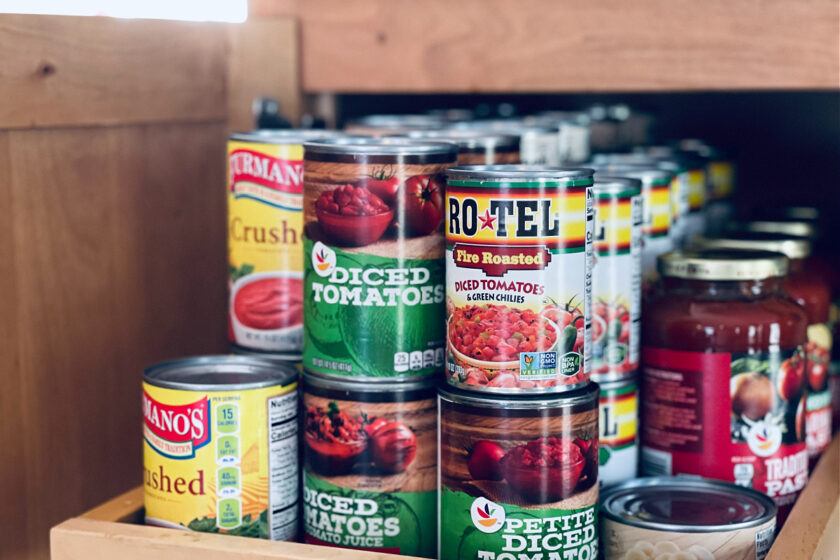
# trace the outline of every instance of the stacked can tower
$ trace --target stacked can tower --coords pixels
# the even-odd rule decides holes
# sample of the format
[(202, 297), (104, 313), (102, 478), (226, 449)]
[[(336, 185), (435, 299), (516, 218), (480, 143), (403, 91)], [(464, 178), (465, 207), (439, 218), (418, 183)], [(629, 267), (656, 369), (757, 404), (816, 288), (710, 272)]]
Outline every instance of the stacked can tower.
[(428, 557), (436, 556), (437, 508), (437, 388), (444, 365), (445, 341), (444, 308), (444, 170), (455, 163), (459, 151), (455, 143), (399, 138), (347, 138), (306, 143), (304, 156), (303, 223), (304, 298), (303, 361), (303, 535), (309, 543)]
[(449, 387), (440, 389), (440, 453), (439, 558), (497, 558), (518, 553), (546, 551), (570, 557), (597, 558), (598, 432), (598, 386), (589, 382), (593, 240), (595, 229), (592, 170), (545, 167), (543, 166), (456, 166), (447, 172), (446, 207), (446, 374)]

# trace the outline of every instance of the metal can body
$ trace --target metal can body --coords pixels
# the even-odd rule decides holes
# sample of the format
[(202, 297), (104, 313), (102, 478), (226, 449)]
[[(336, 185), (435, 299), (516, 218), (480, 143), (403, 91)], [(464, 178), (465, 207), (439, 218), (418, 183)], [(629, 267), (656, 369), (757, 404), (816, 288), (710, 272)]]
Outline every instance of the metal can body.
[(638, 388), (637, 381), (633, 378), (619, 381), (607, 382), (600, 381), (593, 375), (594, 380), (598, 382), (600, 388), (599, 405), (599, 478), (601, 483), (608, 485), (633, 479), (638, 476)]
[(304, 532), (305, 542), (415, 556), (435, 557), (437, 502), (436, 484), (437, 464), (437, 428), (436, 383), (433, 379), (375, 384), (307, 374), (303, 377), (303, 427), (304, 465), (303, 490)]
[(591, 189), (591, 170), (524, 166), (467, 166), (451, 168), (447, 174), (446, 258), (447, 298), (447, 378), (451, 384), (472, 390), (508, 393), (569, 391), (588, 383), (590, 269), (594, 220)]
[(517, 558), (527, 550), (528, 557), (597, 558), (598, 442), (597, 385), (592, 385), (575, 392), (540, 397), (479, 394), (448, 388), (440, 390), (440, 534), (439, 557), (444, 560), (468, 558)]
[(304, 289), (305, 305), (303, 368), (320, 374), (384, 380), (440, 374), (444, 360), (444, 245), (442, 228), (444, 195), (443, 171), (455, 162), (458, 149), (453, 144), (401, 138), (351, 138), (305, 145), (304, 221)]
[(298, 474), (297, 369), (252, 358), (231, 356), (211, 356), (169, 362), (148, 368), (143, 376), (143, 450), (146, 523), (183, 529), (282, 540), (293, 540), (297, 537), (299, 479)]

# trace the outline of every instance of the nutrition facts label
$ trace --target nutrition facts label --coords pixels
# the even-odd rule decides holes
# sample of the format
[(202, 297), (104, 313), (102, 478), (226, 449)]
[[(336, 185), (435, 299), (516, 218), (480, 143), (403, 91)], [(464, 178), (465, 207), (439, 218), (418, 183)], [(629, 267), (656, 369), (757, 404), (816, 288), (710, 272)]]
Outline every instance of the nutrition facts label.
[(217, 518), (217, 526), (222, 529), (230, 530), (241, 526), (242, 512), (241, 498), (242, 482), (240, 463), (241, 459), (241, 449), (239, 433), (240, 429), (240, 410), (239, 403), (233, 402), (220, 402), (214, 406), (214, 414), (215, 432), (219, 435), (216, 447), (216, 460)]
[(299, 480), (298, 461), (297, 419), (298, 401), (297, 390), (268, 400), (269, 472), (270, 482), (269, 509), (269, 539), (274, 540), (286, 540), (294, 537), (297, 531), (297, 518), (298, 512), (297, 501)]

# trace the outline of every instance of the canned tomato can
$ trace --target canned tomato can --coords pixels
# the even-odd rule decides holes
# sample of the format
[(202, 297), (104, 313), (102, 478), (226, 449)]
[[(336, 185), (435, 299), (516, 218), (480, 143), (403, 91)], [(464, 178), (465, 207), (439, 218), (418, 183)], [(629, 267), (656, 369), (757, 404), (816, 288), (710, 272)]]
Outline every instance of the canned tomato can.
[(302, 346), (302, 222), (302, 145), (305, 140), (337, 134), (329, 131), (290, 130), (284, 131), (265, 130), (231, 135), (227, 146), (228, 190), (229, 336), (232, 343), (248, 348), (265, 351), (300, 353)]
[(458, 146), (458, 152), (457, 165), (506, 164), (515, 164), (520, 162), (519, 148), (520, 144), (519, 136), (512, 134), (506, 134), (490, 130), (477, 130), (448, 128), (443, 130), (415, 131), (405, 135), (411, 138), (452, 142)]
[(241, 356), (210, 356), (177, 360), (153, 366), (144, 372), (142, 386), (145, 517), (147, 524), (190, 530), (281, 540), (293, 540), (297, 537), (299, 480), (298, 471), (298, 422), (297, 370), (290, 366)]
[(451, 168), (447, 173), (446, 261), (447, 299), (447, 377), (450, 384), (468, 389), (495, 392), (549, 392), (575, 389), (588, 383), (589, 320), (593, 226), (592, 170), (524, 166), (467, 166)]
[(560, 136), (557, 127), (534, 124), (522, 119), (485, 119), (459, 123), (452, 126), (456, 129), (489, 130), (506, 134), (512, 134), (518, 136), (520, 140), (520, 161), (525, 164), (544, 165), (560, 165)]
[(435, 554), (437, 524), (437, 429), (436, 380), (432, 378), (374, 384), (305, 373), (303, 379), (303, 428), (304, 454), (303, 501), (305, 541), (309, 543), (433, 558)]
[(452, 143), (397, 138), (349, 138), (305, 144), (304, 223), (305, 315), (303, 369), (323, 374), (357, 378), (388, 380), (439, 374), (444, 365), (444, 240), (442, 230), (444, 195), (443, 170), (455, 163), (458, 148)]
[(598, 558), (597, 502), (598, 498), (598, 388), (595, 383), (577, 391), (555, 395), (498, 395), (474, 393), (452, 388), (440, 389), (440, 532), (439, 557), (443, 560), (475, 559), (502, 560), (514, 558)]
[(641, 182), (637, 180), (599, 176), (595, 181), (593, 189), (595, 200), (595, 264), (592, 271), (593, 283), (591, 374), (598, 375), (601, 380), (610, 380), (631, 377), (638, 368), (639, 358), (641, 311), (641, 238), (642, 210)]
[(772, 500), (757, 491), (732, 484), (693, 477), (655, 477), (638, 479), (603, 489), (600, 508), (601, 526), (601, 545), (605, 560), (638, 560), (668, 558), (692, 558), (698, 560), (764, 560), (774, 540), (777, 508)]
[(599, 405), (599, 479), (602, 484), (611, 484), (626, 481), (638, 477), (638, 443), (637, 439), (638, 419), (638, 386), (635, 378), (613, 381), (601, 381), (593, 374), (593, 379), (598, 382), (600, 388)]

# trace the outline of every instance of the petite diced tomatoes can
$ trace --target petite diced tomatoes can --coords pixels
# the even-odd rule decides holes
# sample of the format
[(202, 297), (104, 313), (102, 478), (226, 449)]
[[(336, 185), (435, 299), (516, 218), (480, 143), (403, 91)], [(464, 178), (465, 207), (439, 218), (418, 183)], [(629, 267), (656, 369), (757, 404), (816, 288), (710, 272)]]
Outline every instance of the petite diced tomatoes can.
[(464, 166), (449, 168), (446, 195), (446, 278), (447, 334), (446, 375), (450, 384), (467, 389), (503, 393), (533, 393), (572, 390), (586, 385), (589, 376), (591, 271), (594, 228), (592, 170), (522, 165)]

